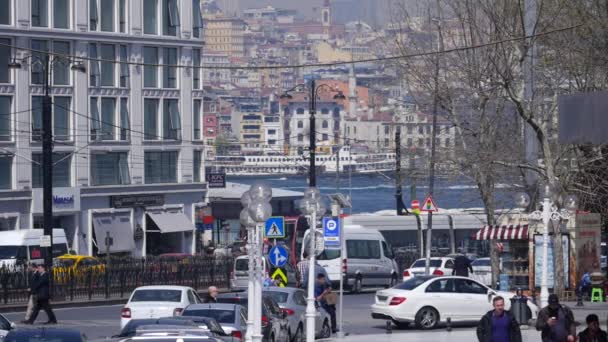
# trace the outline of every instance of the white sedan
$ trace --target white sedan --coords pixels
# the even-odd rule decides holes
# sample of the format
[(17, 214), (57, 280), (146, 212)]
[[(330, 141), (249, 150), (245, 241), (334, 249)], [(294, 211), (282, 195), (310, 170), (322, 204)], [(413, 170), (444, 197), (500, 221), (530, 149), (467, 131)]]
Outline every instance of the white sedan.
[[(372, 317), (376, 319), (391, 320), (399, 327), (406, 327), (413, 322), (420, 329), (431, 329), (450, 318), (452, 322), (478, 322), (484, 314), (493, 309), (492, 301), (495, 296), (502, 296), (505, 300), (505, 306), (508, 311), (510, 307), (510, 299), (515, 295), (508, 292), (495, 291), (476, 281), (469, 278), (456, 276), (420, 276), (408, 280), (392, 288), (376, 292), (375, 303), (371, 306)], [(526, 303), (531, 311), (532, 318), (536, 318), (539, 310), (537, 306), (529, 301)]]
[(121, 329), (132, 319), (143, 319), (158, 318), (181, 315), (182, 312), (188, 305), (201, 303), (202, 301), (196, 292), (191, 287), (177, 286), (143, 286), (135, 289), (127, 302), (121, 311), (121, 319), (120, 323)]
[[(434, 257), (430, 259), (430, 274), (438, 276), (447, 275), (452, 275), (454, 264), (454, 259), (447, 257)], [(425, 274), (426, 259), (422, 258), (415, 261), (409, 268), (404, 270), (403, 275), (403, 281)]]

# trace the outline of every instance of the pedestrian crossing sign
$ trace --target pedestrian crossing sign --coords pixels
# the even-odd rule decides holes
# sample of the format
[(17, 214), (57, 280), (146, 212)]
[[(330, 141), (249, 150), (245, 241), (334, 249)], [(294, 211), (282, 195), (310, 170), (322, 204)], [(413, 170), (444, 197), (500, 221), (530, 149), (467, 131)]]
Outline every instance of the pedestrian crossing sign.
[(431, 195), (430, 195), (425, 199), (423, 207), (420, 209), (421, 211), (430, 212), (437, 212), (438, 210), (437, 206), (433, 200)]
[(264, 237), (269, 238), (284, 238), (285, 234), (284, 217), (280, 216), (271, 217), (266, 221), (265, 226), (264, 233)]

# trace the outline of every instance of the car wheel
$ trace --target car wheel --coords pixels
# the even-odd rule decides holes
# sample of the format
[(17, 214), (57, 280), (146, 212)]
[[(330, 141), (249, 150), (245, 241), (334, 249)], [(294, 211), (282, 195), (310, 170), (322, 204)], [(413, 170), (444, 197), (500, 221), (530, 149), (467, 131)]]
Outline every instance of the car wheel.
[(323, 323), (321, 334), (321, 338), (327, 338), (331, 337), (331, 328), (329, 323), (326, 319)]
[(355, 280), (355, 282), (352, 289), (352, 292), (356, 294), (360, 294), (362, 291), (362, 280), (361, 276), (357, 276), (357, 277)]
[(423, 307), (417, 312), (415, 319), (415, 323), (418, 328), (426, 330), (435, 328), (439, 321), (439, 315), (436, 309), (429, 307)]
[(304, 342), (304, 337), (303, 332), (302, 325), (299, 325), (294, 336), (292, 340), (292, 342)]
[(410, 327), (410, 323), (408, 322), (401, 322), (394, 320), (391, 321), (396, 325), (396, 327), (399, 329), (406, 329)]

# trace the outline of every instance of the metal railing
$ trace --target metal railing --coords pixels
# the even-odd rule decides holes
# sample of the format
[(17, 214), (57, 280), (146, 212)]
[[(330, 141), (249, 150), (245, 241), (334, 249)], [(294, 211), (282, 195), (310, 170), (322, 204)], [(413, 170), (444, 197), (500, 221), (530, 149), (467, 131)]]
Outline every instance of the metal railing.
[[(53, 267), (53, 301), (84, 301), (126, 298), (136, 287), (148, 285), (173, 285), (188, 286), (198, 291), (203, 290), (212, 285), (221, 288), (229, 288), (234, 259), (230, 257), (191, 257), (178, 259), (152, 258), (148, 257), (144, 259), (112, 259), (109, 263), (92, 266), (72, 267)], [(23, 266), (10, 267), (0, 267), (0, 304), (26, 304), (29, 298), (30, 274)]]

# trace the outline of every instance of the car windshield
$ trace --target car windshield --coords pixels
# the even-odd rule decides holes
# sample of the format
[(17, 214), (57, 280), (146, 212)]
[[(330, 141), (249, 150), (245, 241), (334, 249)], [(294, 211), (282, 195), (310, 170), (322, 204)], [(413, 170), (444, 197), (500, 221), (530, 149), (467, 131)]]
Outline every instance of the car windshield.
[(0, 259), (18, 259), (25, 258), (27, 253), (26, 252), (26, 247), (24, 246), (0, 246)]
[(395, 286), (394, 289), (407, 290), (412, 290), (416, 288), (433, 277), (427, 276), (420, 276), (418, 277), (414, 277), (407, 280), (402, 283)]
[[(418, 259), (420, 260), (415, 261), (410, 268), (416, 268), (425, 267), (426, 263), (425, 259)], [(439, 259), (431, 259), (430, 262), (430, 267), (440, 267), (441, 265), (441, 260)]]
[(207, 309), (194, 309), (190, 310), (188, 309), (183, 312), (183, 316), (190, 316), (207, 317), (215, 319), (218, 323), (235, 323), (235, 310)]
[(62, 267), (70, 267), (74, 265), (75, 264), (75, 260), (73, 259), (58, 259), (57, 262), (57, 266)]
[(281, 304), (287, 302), (289, 295), (288, 293), (276, 291), (264, 291), (264, 294), (269, 296), (273, 298), (276, 302)]
[(235, 262), (235, 270), (238, 271), (248, 271), (248, 264), (249, 260), (247, 259), (237, 259)]
[(181, 290), (173, 290), (157, 289), (155, 290), (147, 289), (145, 290), (136, 290), (131, 298), (131, 302), (180, 302), (181, 300), (182, 294)]
[(490, 260), (491, 259), (476, 259), (470, 264), (473, 266), (489, 266), (491, 265)]
[(336, 259), (340, 257), (340, 250), (333, 250), (325, 249), (318, 257), (317, 255), (317, 260), (332, 260)]

